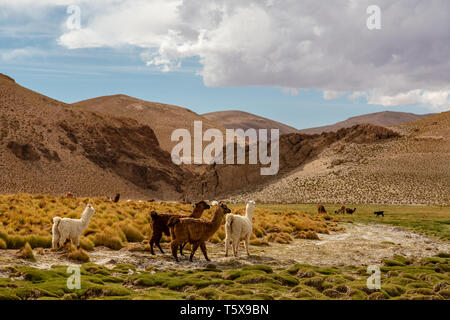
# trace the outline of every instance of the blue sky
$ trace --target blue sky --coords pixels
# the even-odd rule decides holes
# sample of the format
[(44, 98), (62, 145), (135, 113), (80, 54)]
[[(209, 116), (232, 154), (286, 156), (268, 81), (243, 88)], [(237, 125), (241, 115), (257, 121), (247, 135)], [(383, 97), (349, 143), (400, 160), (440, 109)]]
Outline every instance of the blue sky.
[[(196, 49), (187, 55), (180, 49), (175, 59), (179, 65), (168, 72), (152, 64), (145, 65), (149, 56), (156, 55), (166, 58), (165, 42), (148, 45), (148, 40), (142, 36), (138, 41), (125, 39), (118, 43), (95, 45), (61, 40), (62, 35), (71, 33), (63, 26), (67, 19), (66, 6), (53, 4), (49, 0), (44, 10), (39, 6), (36, 16), (8, 6), (8, 2), (0, 2), (0, 72), (12, 77), (21, 85), (56, 99), (69, 103), (100, 96), (121, 93), (146, 100), (178, 105), (189, 108), (198, 114), (223, 110), (243, 110), (276, 120), (300, 129), (333, 123), (357, 115), (387, 110), (421, 113), (429, 113), (443, 110), (431, 107), (423, 101), (404, 100), (411, 103), (393, 103), (385, 97), (401, 98), (404, 88), (391, 92), (379, 101), (389, 101), (386, 105), (378, 104), (362, 96), (355, 99), (348, 98), (352, 92), (360, 92), (371, 88), (342, 88), (335, 84), (322, 84), (316, 80), (313, 85), (304, 84), (303, 74), (285, 80), (276, 73), (267, 73), (268, 81), (259, 79), (259, 68), (254, 77), (243, 74), (233, 74), (215, 78), (223, 68), (222, 61), (217, 52), (209, 56), (211, 49), (201, 51)], [(101, 29), (94, 13), (90, 13), (82, 23), (82, 28)], [(324, 99), (324, 89), (337, 90), (341, 93), (332, 99)], [(426, 88), (412, 86), (405, 89), (440, 90), (448, 88), (444, 87)], [(23, 3), (30, 11), (30, 2)], [(252, 57), (251, 64), (260, 57)], [(253, 48), (248, 48), (249, 54), (253, 52)], [(242, 63), (243, 58), (235, 63)], [(250, 68), (248, 74), (255, 70)], [(169, 52), (170, 59), (174, 54)]]

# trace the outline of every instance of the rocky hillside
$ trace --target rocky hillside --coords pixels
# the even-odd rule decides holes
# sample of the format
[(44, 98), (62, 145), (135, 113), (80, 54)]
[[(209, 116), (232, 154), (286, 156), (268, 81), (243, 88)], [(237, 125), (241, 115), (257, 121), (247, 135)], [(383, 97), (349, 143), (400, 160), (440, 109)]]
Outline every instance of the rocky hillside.
[(183, 182), (192, 178), (191, 173), (172, 163), (169, 153), (161, 149), (153, 130), (149, 127), (129, 118), (118, 118), (82, 110), (31, 91), (20, 86), (7, 76), (0, 76), (0, 193), (18, 193), (22, 192), (63, 194), (70, 191), (76, 195), (106, 195), (111, 196), (118, 192), (127, 197), (141, 198), (178, 199), (183, 192)]
[(386, 111), (380, 112), (368, 114), (352, 117), (344, 121), (338, 122), (334, 124), (330, 125), (300, 130), (301, 133), (310, 134), (319, 134), (323, 132), (327, 132), (336, 131), (342, 128), (345, 128), (364, 123), (371, 124), (388, 127), (395, 126), (422, 119), (432, 116), (434, 114), (425, 114), (421, 115), (417, 114), (401, 112)]
[[(253, 114), (241, 111), (224, 111), (208, 113), (202, 116), (214, 122), (219, 124), (228, 129), (242, 129), (246, 130), (252, 128), (257, 130), (262, 129), (279, 129), (280, 135), (285, 134), (294, 133), (298, 131), (298, 130), (292, 127), (282, 123), (269, 119)], [(268, 132), (269, 138), (270, 140), (270, 132)]]
[(277, 181), (268, 184), (251, 192), (232, 197), (233, 200), (252, 198), (263, 201), (299, 202), (320, 203), (375, 203), (398, 204), (450, 204), (450, 111), (396, 127), (395, 131), (401, 133), (402, 137), (374, 143), (357, 143), (350, 141), (335, 141), (310, 162), (301, 166), (290, 174)]
[(151, 127), (155, 134), (160, 144), (161, 148), (170, 153), (173, 147), (178, 142), (171, 142), (171, 136), (173, 131), (181, 128), (189, 130), (193, 139), (194, 135), (194, 121), (202, 121), (203, 131), (212, 128), (218, 129), (225, 133), (224, 127), (219, 124), (199, 115), (188, 109), (176, 106), (159, 103), (145, 101), (124, 95), (114, 95), (85, 100), (72, 105), (83, 110), (92, 111), (117, 117), (125, 117), (134, 119), (140, 123)]

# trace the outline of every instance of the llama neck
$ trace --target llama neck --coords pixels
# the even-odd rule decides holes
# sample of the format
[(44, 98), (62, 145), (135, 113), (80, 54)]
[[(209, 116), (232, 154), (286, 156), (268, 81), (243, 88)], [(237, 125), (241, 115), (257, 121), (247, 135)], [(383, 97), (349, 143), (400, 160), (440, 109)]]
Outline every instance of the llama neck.
[(246, 217), (251, 221), (252, 221), (252, 217), (254, 209), (255, 208), (250, 208), (250, 210), (247, 206), (246, 211)]
[(81, 219), (80, 219), (82, 223), (83, 228), (86, 228), (88, 225), (91, 219), (92, 215), (88, 213), (83, 213)]
[(190, 216), (191, 217), (196, 218), (200, 218), (202, 216), (204, 209), (203, 207), (194, 207), (193, 211)]
[(218, 208), (214, 213), (214, 215), (211, 221), (211, 227), (214, 232), (220, 227), (222, 221), (223, 213), (221, 208)]

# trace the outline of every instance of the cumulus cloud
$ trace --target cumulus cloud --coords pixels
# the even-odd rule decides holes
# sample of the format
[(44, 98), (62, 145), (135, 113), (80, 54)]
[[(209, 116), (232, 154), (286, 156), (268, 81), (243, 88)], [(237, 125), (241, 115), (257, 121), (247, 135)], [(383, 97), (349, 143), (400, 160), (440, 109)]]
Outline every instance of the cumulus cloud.
[(450, 18), (450, 0), (423, 1), (419, 0), (378, 0), (377, 5), (381, 8), (382, 28), (378, 30), (370, 30), (366, 27), (367, 7), (374, 2), (370, 0), (339, 0), (326, 2), (314, 0), (268, 0), (264, 1), (236, 0), (214, 0), (206, 2), (199, 0), (111, 0), (91, 1), (83, 0), (61, 1), (0, 0), (0, 7), (10, 3), (48, 6), (56, 5), (78, 4), (82, 7), (83, 28), (79, 30), (67, 30), (62, 27), (62, 34), (58, 40), (63, 47), (71, 48), (136, 46), (143, 49), (146, 64), (166, 72), (179, 69), (184, 59), (194, 57), (199, 59), (201, 66), (200, 74), (206, 86), (271, 86), (284, 88), (315, 89), (324, 90), (324, 99), (336, 99), (343, 93), (349, 94), (349, 98), (365, 98), (371, 103), (389, 106), (416, 103), (426, 104), (437, 110), (447, 109), (449, 105), (450, 81)]

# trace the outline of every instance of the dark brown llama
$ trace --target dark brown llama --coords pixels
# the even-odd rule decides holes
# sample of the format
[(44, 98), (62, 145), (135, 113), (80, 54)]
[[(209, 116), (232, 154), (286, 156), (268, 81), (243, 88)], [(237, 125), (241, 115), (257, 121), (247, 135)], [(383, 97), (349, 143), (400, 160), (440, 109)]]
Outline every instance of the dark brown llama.
[(180, 245), (186, 242), (192, 243), (192, 248), (189, 260), (192, 262), (193, 257), (198, 247), (200, 247), (206, 260), (211, 261), (208, 257), (205, 242), (212, 237), (221, 225), (225, 215), (232, 211), (222, 202), (217, 207), (211, 221), (205, 221), (201, 219), (186, 218), (182, 219), (178, 217), (172, 217), (169, 221), (169, 226), (173, 228), (174, 232), (172, 237), (171, 246), (172, 255), (178, 263), (177, 250)]
[[(194, 218), (200, 218), (205, 210), (210, 209), (210, 207), (204, 200), (199, 202), (195, 203), (192, 213), (188, 216), (181, 215), (177, 214), (159, 214), (154, 211), (150, 211), (151, 219), (152, 235), (150, 239), (150, 250), (152, 255), (155, 255), (153, 248), (154, 243), (160, 250), (163, 255), (164, 252), (160, 245), (160, 241), (163, 234), (170, 237), (170, 230), (168, 226), (168, 222), (170, 218), (174, 217), (187, 218), (187, 217)], [(180, 247), (180, 252), (182, 252), (182, 247)]]

